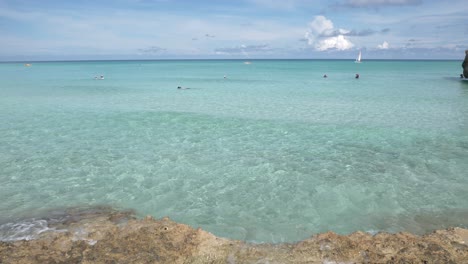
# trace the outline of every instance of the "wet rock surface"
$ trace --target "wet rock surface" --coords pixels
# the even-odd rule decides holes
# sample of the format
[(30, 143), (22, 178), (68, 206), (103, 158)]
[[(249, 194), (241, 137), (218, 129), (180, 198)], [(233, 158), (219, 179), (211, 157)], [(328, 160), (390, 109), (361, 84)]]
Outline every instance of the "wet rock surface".
[(55, 227), (57, 231), (42, 232), (36, 239), (10, 242), (0, 242), (0, 263), (468, 263), (468, 229), (454, 228), (439, 230), (423, 236), (419, 236), (408, 233), (399, 233), (395, 234), (381, 233), (374, 235), (362, 232), (357, 232), (346, 236), (338, 235), (332, 232), (322, 233), (297, 243), (287, 244), (252, 244), (241, 241), (219, 238), (208, 232), (175, 222), (167, 218), (156, 220), (150, 217), (139, 220), (134, 218), (131, 212), (108, 211), (101, 213), (95, 212), (87, 215), (77, 212), (75, 217), (68, 217), (66, 223), (55, 223), (62, 228)]

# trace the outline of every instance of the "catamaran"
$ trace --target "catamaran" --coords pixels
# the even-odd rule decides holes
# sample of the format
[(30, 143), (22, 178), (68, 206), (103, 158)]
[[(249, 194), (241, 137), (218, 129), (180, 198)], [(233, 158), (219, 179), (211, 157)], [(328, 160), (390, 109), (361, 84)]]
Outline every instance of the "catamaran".
[(360, 50), (357, 58), (355, 61), (355, 63), (361, 63), (361, 52)]

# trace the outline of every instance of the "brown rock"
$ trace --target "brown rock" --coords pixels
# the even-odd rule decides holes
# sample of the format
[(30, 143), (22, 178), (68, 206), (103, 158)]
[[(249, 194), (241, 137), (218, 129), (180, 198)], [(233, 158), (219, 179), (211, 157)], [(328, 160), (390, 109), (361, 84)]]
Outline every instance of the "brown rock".
[(66, 232), (44, 232), (37, 240), (10, 242), (0, 242), (0, 263), (148, 263), (468, 263), (468, 230), (459, 228), (441, 230), (422, 236), (405, 233), (390, 234), (380, 233), (374, 236), (362, 232), (358, 232), (345, 236), (329, 232), (317, 235), (294, 244), (251, 244), (240, 241), (219, 238), (205, 231), (174, 222), (167, 217), (159, 220), (148, 217), (138, 220), (112, 213), (77, 218), (68, 225)]

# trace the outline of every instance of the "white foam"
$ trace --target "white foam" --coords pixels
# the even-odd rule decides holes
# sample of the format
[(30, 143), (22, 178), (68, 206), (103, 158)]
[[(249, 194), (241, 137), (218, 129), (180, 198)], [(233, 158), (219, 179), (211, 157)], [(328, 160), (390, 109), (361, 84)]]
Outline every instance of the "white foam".
[(0, 241), (11, 242), (11, 241), (28, 240), (35, 239), (40, 234), (47, 231), (56, 230), (53, 228), (49, 228), (47, 220), (41, 219), (30, 219), (17, 222), (13, 222), (7, 223), (0, 225)]

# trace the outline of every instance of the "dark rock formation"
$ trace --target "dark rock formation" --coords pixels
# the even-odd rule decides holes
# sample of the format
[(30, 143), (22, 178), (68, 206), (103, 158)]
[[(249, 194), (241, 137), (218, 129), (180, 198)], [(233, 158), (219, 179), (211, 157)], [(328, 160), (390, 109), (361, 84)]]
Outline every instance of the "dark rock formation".
[(468, 50), (466, 50), (465, 53), (466, 55), (464, 60), (462, 64), (463, 72), (463, 74), (464, 78), (468, 78)]

